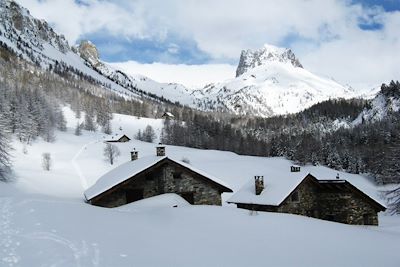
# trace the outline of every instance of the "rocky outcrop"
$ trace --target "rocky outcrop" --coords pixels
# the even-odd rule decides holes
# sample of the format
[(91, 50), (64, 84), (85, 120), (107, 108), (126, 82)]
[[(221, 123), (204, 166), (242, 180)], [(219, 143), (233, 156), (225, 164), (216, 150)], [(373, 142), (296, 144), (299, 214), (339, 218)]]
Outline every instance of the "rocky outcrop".
[(243, 50), (240, 57), (239, 64), (236, 71), (236, 77), (237, 77), (248, 71), (250, 69), (252, 69), (258, 66), (264, 65), (270, 62), (277, 62), (288, 63), (296, 67), (304, 68), (300, 62), (296, 57), (294, 53), (289, 49), (285, 48), (281, 48), (270, 45), (264, 45), (264, 47), (260, 49), (256, 50)]
[(70, 46), (63, 35), (59, 35), (49, 26), (47, 22), (34, 18), (30, 15), (28, 10), (22, 7), (15, 2), (10, 0), (0, 0), (0, 29), (5, 32), (0, 33), (5, 36), (11, 41), (13, 41), (25, 49), (29, 49), (33, 46), (43, 51), (43, 44), (48, 43), (58, 50), (63, 53), (70, 51)]
[(83, 39), (77, 48), (80, 55), (80, 56), (88, 62), (93, 66), (98, 66), (100, 62), (99, 58), (99, 54), (97, 49), (95, 45), (89, 41)]

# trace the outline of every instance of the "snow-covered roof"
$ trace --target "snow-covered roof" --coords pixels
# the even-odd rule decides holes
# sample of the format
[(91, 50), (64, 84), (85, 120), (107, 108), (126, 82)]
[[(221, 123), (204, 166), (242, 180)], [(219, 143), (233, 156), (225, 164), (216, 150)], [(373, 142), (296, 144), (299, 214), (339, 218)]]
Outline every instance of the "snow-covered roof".
[(125, 134), (117, 134), (119, 135), (115, 135), (111, 137), (111, 139), (106, 140), (109, 141), (117, 141), (121, 139), (123, 137), (127, 137), (130, 141), (130, 138)]
[(249, 181), (232, 196), (227, 202), (230, 203), (238, 203), (253, 204), (266, 205), (279, 206), (293, 191), (309, 174), (321, 184), (349, 184), (370, 199), (385, 208), (383, 201), (367, 193), (358, 187), (346, 180), (341, 179), (339, 180), (333, 179), (323, 180), (309, 173), (302, 171), (303, 172), (278, 171), (275, 170), (267, 175), (264, 175), (264, 189), (259, 196), (255, 194), (255, 185), (254, 178)]
[(163, 116), (174, 117), (174, 115), (170, 112), (165, 112), (163, 115)]
[(292, 172), (288, 169), (285, 171), (273, 170), (269, 173), (264, 175), (264, 189), (259, 196), (255, 194), (255, 183), (253, 178), (248, 182), (233, 195), (228, 201), (232, 203), (246, 203), (250, 204), (271, 205), (277, 206), (304, 180), (308, 173), (304, 172)]
[(87, 189), (84, 193), (87, 200), (89, 200), (115, 186), (138, 174), (163, 160), (168, 159), (192, 171), (197, 173), (202, 176), (230, 190), (230, 187), (221, 180), (195, 168), (194, 167), (179, 160), (174, 159), (170, 157), (164, 156), (163, 157), (157, 156), (148, 156), (124, 163), (108, 172), (99, 178), (95, 184)]

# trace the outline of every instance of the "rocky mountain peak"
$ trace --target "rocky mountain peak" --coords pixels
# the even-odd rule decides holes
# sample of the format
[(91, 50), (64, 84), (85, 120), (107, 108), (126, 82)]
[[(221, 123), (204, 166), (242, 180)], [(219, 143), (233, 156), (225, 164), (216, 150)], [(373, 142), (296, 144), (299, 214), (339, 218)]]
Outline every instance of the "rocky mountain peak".
[(87, 61), (93, 66), (95, 66), (99, 65), (100, 61), (99, 58), (99, 54), (97, 49), (95, 45), (91, 42), (87, 40), (82, 40), (78, 47), (78, 51), (81, 57)]
[(300, 62), (295, 55), (290, 49), (286, 48), (282, 48), (271, 45), (265, 44), (261, 49), (253, 50), (249, 49), (247, 50), (243, 50), (240, 57), (239, 64), (236, 71), (236, 78), (249, 70), (261, 65), (265, 65), (269, 62), (277, 62), (288, 63), (296, 67), (304, 68)]
[(10, 40), (15, 41), (19, 45), (27, 48), (34, 47), (38, 48), (39, 50), (43, 50), (43, 44), (48, 43), (55, 48), (63, 53), (69, 52), (70, 48), (64, 36), (56, 34), (54, 30), (45, 21), (33, 18), (30, 14), (28, 10), (12, 0), (0, 0), (0, 35), (5, 37)]

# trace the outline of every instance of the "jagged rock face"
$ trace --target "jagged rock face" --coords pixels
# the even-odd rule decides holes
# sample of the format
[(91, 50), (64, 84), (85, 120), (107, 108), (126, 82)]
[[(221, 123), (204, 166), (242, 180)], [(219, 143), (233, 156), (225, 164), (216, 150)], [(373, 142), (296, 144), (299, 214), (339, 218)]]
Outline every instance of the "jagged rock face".
[(54, 47), (63, 53), (70, 51), (70, 48), (64, 36), (56, 34), (50, 26), (46, 22), (34, 18), (30, 15), (28, 10), (22, 7), (12, 0), (0, 0), (0, 24), (1, 34), (6, 36), (9, 40), (21, 43), (24, 42), (23, 46), (36, 47), (41, 50), (43, 49), (43, 43), (49, 43)]
[(82, 40), (79, 46), (78, 45), (78, 50), (81, 57), (87, 61), (93, 66), (95, 66), (99, 65), (100, 61), (99, 60), (99, 54), (97, 49), (95, 45), (89, 41), (85, 40), (83, 42)]
[(99, 59), (99, 54), (97, 49), (93, 44), (88, 41), (82, 42), (80, 46), (76, 46), (70, 47), (64, 36), (56, 33), (46, 21), (37, 19), (30, 15), (29, 11), (12, 0), (0, 0), (0, 45), (25, 60), (41, 68), (58, 73), (62, 73), (67, 72), (78, 75), (87, 80), (103, 87), (105, 92), (110, 91), (126, 98), (137, 99), (150, 99), (160, 101), (168, 101), (173, 102), (177, 101), (182, 104), (189, 105), (193, 104), (194, 100), (188, 89), (181, 85), (159, 83), (141, 75), (128, 75), (111, 67)]
[(281, 48), (270, 45), (264, 45), (264, 47), (260, 49), (256, 50), (243, 50), (240, 57), (239, 64), (236, 71), (236, 78), (249, 70), (261, 65), (263, 65), (269, 62), (279, 62), (292, 64), (294, 67), (298, 67), (303, 68), (302, 64), (299, 61), (291, 50), (286, 48)]
[(356, 96), (355, 92), (350, 88), (345, 87), (330, 79), (318, 76), (304, 69), (299, 61), (290, 49), (276, 47), (267, 44), (263, 48), (255, 51), (247, 50), (242, 52), (236, 78), (214, 84), (210, 84), (202, 90), (193, 91), (198, 100), (197, 102), (199, 109), (210, 110), (227, 111), (233, 113), (248, 116), (257, 116), (268, 117), (278, 115), (282, 115), (299, 112), (319, 102), (334, 98), (350, 98)]

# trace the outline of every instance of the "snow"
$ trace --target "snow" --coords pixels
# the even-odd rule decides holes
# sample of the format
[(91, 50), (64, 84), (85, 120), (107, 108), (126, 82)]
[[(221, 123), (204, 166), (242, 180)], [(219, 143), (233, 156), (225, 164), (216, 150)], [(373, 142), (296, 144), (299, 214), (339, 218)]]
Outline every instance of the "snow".
[(98, 179), (96, 183), (85, 191), (84, 194), (87, 200), (89, 200), (113, 187), (138, 174), (165, 159), (168, 159), (199, 174), (207, 178), (228, 188), (230, 188), (225, 183), (217, 178), (213, 177), (205, 172), (192, 167), (192, 166), (181, 161), (165, 156), (149, 156), (140, 158), (136, 160), (127, 162), (122, 164), (108, 172)]
[(116, 134), (111, 136), (111, 139), (106, 140), (109, 141), (116, 141), (120, 139), (125, 136), (129, 138), (128, 136), (122, 133), (118, 134), (118, 133)]
[(397, 267), (400, 260), (398, 252), (399, 234), (390, 224), (385, 228), (352, 226), (293, 215), (261, 212), (253, 216), (246, 210), (223, 207), (201, 206), (188, 206), (147, 208), (143, 206), (124, 210), (94, 207), (83, 203), (36, 196), (23, 195), (18, 192), (11, 193), (8, 189), (9, 185), (0, 187), (0, 214), (1, 218), (0, 231), (0, 260), (2, 266), (171, 266), (344, 266), (378, 266)]
[(400, 109), (400, 99), (392, 97), (385, 97), (381, 92), (371, 101), (371, 107), (367, 109), (367, 108), (363, 110), (360, 114), (351, 124), (356, 125), (362, 124), (363, 120), (370, 122), (374, 122), (379, 121), (383, 119), (387, 116), (389, 112), (398, 112)]
[[(294, 215), (262, 212), (254, 213), (227, 205), (221, 207), (186, 205), (177, 195), (164, 195), (112, 209), (92, 206), (84, 202), (83, 192), (103, 175), (117, 166), (130, 160), (130, 151), (134, 146), (139, 152), (139, 157), (152, 157), (155, 153), (155, 144), (132, 140), (126, 143), (116, 143), (122, 153), (113, 167), (103, 159), (102, 152), (107, 134), (83, 131), (83, 136), (73, 135), (77, 120), (70, 108), (63, 108), (67, 121), (67, 132), (57, 132), (55, 143), (48, 143), (38, 140), (27, 147), (28, 153), (24, 154), (20, 143), (14, 139), (13, 159), (16, 181), (8, 184), (0, 183), (0, 266), (200, 266), (395, 266), (399, 265), (398, 245), (400, 241), (400, 217), (379, 214), (380, 226), (352, 226)], [(189, 158), (191, 168), (202, 170), (230, 185), (235, 192), (257, 175), (263, 175), (268, 186), (269, 174), (283, 170), (288, 172), (293, 163), (282, 158), (268, 158), (238, 155), (230, 152), (167, 146), (166, 154), (176, 159)], [(148, 119), (114, 114), (113, 129), (116, 133), (121, 125), (126, 135), (131, 136), (149, 123), (159, 133), (162, 120)], [(375, 198), (379, 198), (382, 189), (360, 175), (339, 172), (341, 179), (345, 179)], [(336, 179), (337, 171), (321, 166), (304, 166), (301, 170), (322, 179)], [(54, 167), (48, 172), (41, 169), (41, 156), (42, 152), (51, 152)], [(233, 194), (223, 193), (223, 200), (228, 198)]]
[(249, 70), (239, 77), (209, 86), (202, 91), (195, 91), (199, 98), (203, 97), (205, 103), (212, 101), (217, 102), (221, 100), (228, 110), (235, 111), (235, 106), (240, 105), (244, 112), (250, 112), (262, 116), (270, 116), (274, 114), (282, 114), (295, 113), (305, 109), (315, 104), (329, 99), (342, 98), (352, 98), (357, 96), (356, 93), (332, 80), (320, 77), (302, 68), (295, 67), (290, 64), (279, 62), (269, 62)]
[(98, 179), (96, 183), (85, 191), (84, 194), (87, 200), (89, 200), (98, 195), (118, 184), (145, 170), (161, 161), (167, 157), (147, 156), (149, 157), (140, 158), (134, 161), (129, 161), (122, 164), (108, 172)]
[(264, 175), (264, 189), (259, 196), (255, 194), (255, 183), (253, 178), (247, 183), (232, 196), (228, 201), (234, 203), (246, 203), (278, 206), (304, 179), (308, 174), (304, 172), (290, 172), (290, 169), (285, 170), (275, 169), (270, 169), (267, 174), (261, 173), (261, 175)]
[[(11, 47), (25, 59), (30, 60), (28, 53), (32, 54), (41, 64), (42, 68), (46, 69), (56, 61), (62, 62), (107, 86), (104, 90), (109, 90), (127, 99), (141, 99), (145, 97), (152, 98), (152, 94), (170, 101), (205, 110), (213, 110), (217, 109), (243, 115), (255, 115), (267, 117), (274, 115), (296, 113), (322, 101), (338, 98), (370, 97), (367, 91), (355, 91), (330, 79), (321, 77), (297, 66), (296, 59), (293, 53), (287, 49), (266, 45), (260, 50), (246, 52), (249, 66), (259, 66), (247, 70), (240, 77), (209, 85), (200, 90), (191, 89), (179, 84), (171, 83), (161, 83), (139, 74), (128, 75), (100, 60), (92, 66), (71, 50), (66, 40), (55, 33), (49, 28), (39, 29), (33, 17), (29, 15), (26, 9), (20, 9), (25, 19), (30, 21), (22, 33), (18, 31), (14, 32), (14, 26), (10, 21), (13, 15), (3, 7), (0, 26), (1, 31), (0, 40), (4, 42)], [(21, 50), (16, 44), (20, 36), (30, 45)], [(138, 90), (145, 91), (151, 95), (143, 95)], [(44, 33), (47, 38), (40, 38)]]
[(172, 193), (166, 193), (164, 194), (144, 199), (137, 201), (121, 206), (115, 209), (122, 211), (129, 211), (129, 212), (146, 209), (152, 208), (156, 209), (170, 207), (181, 207), (190, 206), (191, 204), (189, 203), (179, 195)]
[(323, 176), (319, 176), (312, 173), (308, 173), (307, 171), (296, 172), (292, 172), (288, 169), (274, 168), (271, 165), (267, 172), (260, 174), (264, 176), (264, 188), (260, 195), (255, 195), (255, 185), (254, 178), (249, 181), (230, 198), (226, 201), (230, 203), (244, 203), (279, 206), (300, 183), (310, 174), (322, 183), (343, 183), (347, 182), (358, 188), (361, 191), (383, 206), (386, 207), (385, 203), (377, 193), (373, 193), (369, 190), (364, 191), (365, 187), (359, 188), (350, 182), (343, 179), (337, 180), (337, 178), (330, 177), (327, 179)]

